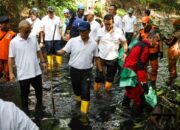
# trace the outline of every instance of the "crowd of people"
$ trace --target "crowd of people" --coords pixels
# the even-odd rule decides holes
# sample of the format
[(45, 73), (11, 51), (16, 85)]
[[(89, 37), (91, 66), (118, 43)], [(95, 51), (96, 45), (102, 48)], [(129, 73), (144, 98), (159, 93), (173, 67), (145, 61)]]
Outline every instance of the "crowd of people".
[[(17, 79), (20, 85), (22, 106), (22, 110), (26, 112), (28, 111), (28, 96), (30, 92), (30, 85), (34, 86), (37, 102), (36, 106), (40, 109), (43, 109), (43, 104), (42, 100), (43, 96), (41, 74), (42, 76), (41, 66), (46, 73), (47, 67), (62, 63), (61, 62), (61, 56), (66, 53), (70, 55), (69, 63), (72, 88), (76, 97), (76, 101), (81, 103), (80, 110), (82, 113), (87, 114), (89, 109), (90, 101), (91, 75), (92, 68), (96, 67), (96, 74), (93, 87), (95, 93), (97, 93), (103, 85), (106, 93), (109, 93), (113, 85), (114, 78), (116, 74), (121, 75), (122, 70), (129, 69), (135, 73), (137, 77), (137, 82), (135, 86), (125, 86), (126, 89), (122, 103), (123, 107), (130, 109), (130, 102), (133, 101), (133, 104), (131, 113), (136, 116), (143, 112), (144, 104), (144, 94), (147, 94), (149, 89), (148, 80), (147, 66), (149, 62), (151, 67), (150, 80), (150, 84), (155, 90), (156, 86), (158, 63), (158, 59), (163, 57), (163, 48), (162, 39), (157, 30), (159, 28), (151, 23), (150, 10), (145, 10), (145, 14), (142, 18), (142, 28), (137, 31), (137, 20), (133, 8), (129, 8), (126, 15), (121, 18), (117, 13), (117, 9), (116, 5), (110, 5), (108, 12), (102, 19), (97, 18), (92, 10), (85, 11), (85, 7), (83, 4), (79, 4), (76, 12), (72, 14), (68, 8), (63, 11), (65, 19), (64, 24), (55, 14), (55, 10), (51, 5), (47, 9), (47, 15), (40, 19), (39, 18), (37, 8), (32, 8), (29, 13), (29, 18), (21, 21), (18, 26), (19, 32), (17, 34), (10, 29), (9, 22), (10, 21), (9, 17), (5, 16), (0, 17), (0, 72), (1, 76), (0, 83), (5, 82), (12, 81)], [(172, 87), (177, 76), (176, 63), (179, 57), (180, 53), (174, 46), (180, 46), (179, 37), (172, 34), (172, 38), (166, 43), (170, 46), (168, 52), (170, 78), (167, 84)], [(120, 48), (123, 48), (123, 66), (118, 66), (118, 56)], [(135, 37), (138, 39), (138, 43), (129, 50), (128, 47)], [(14, 65), (17, 70), (17, 75), (15, 76), (13, 69)], [(67, 43), (64, 46), (63, 42)]]

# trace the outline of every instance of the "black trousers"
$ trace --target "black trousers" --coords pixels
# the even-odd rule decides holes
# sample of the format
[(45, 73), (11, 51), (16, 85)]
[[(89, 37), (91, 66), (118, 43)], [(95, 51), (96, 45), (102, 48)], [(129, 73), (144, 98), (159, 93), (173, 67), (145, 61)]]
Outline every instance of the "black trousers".
[(28, 108), (28, 98), (30, 91), (30, 84), (34, 87), (35, 91), (36, 98), (37, 100), (37, 104), (42, 105), (42, 80), (41, 75), (39, 75), (33, 78), (22, 80), (19, 81), (21, 92), (22, 107), (24, 108)]
[(133, 35), (134, 34), (130, 32), (126, 32), (125, 35), (125, 36), (127, 40), (128, 45), (129, 45), (132, 39)]
[(73, 90), (76, 96), (81, 96), (81, 99), (87, 101), (91, 100), (90, 99), (90, 94), (91, 78), (91, 74), (92, 68), (88, 69), (84, 69), (82, 70), (71, 67), (70, 72), (71, 79)]
[(101, 65), (106, 71), (106, 75), (105, 73), (104, 77), (101, 77), (103, 76), (97, 73), (96, 74), (95, 81), (98, 83), (103, 83), (104, 79), (109, 82), (113, 82), (115, 75), (117, 71), (118, 66), (117, 59), (112, 60), (108, 60), (100, 59)]

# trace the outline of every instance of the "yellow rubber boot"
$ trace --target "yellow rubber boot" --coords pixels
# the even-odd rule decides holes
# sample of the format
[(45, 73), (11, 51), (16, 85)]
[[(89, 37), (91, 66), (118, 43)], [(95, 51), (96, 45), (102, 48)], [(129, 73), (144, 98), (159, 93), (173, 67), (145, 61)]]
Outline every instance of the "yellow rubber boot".
[(108, 93), (109, 92), (112, 86), (112, 82), (110, 82), (106, 81), (105, 84), (105, 89)]
[(60, 56), (56, 56), (56, 61), (58, 65), (61, 65), (62, 63), (62, 57)]
[(81, 103), (81, 111), (83, 114), (87, 114), (89, 107), (89, 101), (86, 101), (82, 100)]
[(53, 66), (54, 62), (53, 60), (53, 56), (47, 56), (48, 65), (51, 66)]
[(81, 100), (81, 96), (76, 96), (75, 100), (78, 102), (82, 101)]
[(95, 92), (98, 92), (101, 86), (101, 83), (94, 82), (94, 83), (93, 87)]

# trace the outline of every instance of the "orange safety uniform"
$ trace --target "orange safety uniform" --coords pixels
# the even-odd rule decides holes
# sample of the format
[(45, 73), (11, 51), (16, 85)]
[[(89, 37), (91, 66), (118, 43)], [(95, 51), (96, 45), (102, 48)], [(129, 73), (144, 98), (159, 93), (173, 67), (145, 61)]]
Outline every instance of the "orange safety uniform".
[(176, 39), (178, 40), (173, 44), (169, 46), (168, 51), (168, 60), (169, 68), (170, 78), (171, 78), (175, 79), (177, 76), (177, 72), (176, 65), (177, 61), (180, 56), (180, 39)]
[(8, 61), (9, 47), (10, 42), (15, 35), (15, 34), (14, 32), (10, 30), (7, 32), (1, 31), (0, 29), (0, 73), (3, 73), (5, 78), (6, 78), (7, 81), (9, 77)]
[[(153, 39), (154, 43), (153, 45), (149, 47), (149, 58), (151, 69), (150, 78), (152, 82), (156, 82), (157, 77), (158, 63), (158, 55), (160, 48), (160, 43), (161, 45), (160, 40), (160, 36), (157, 34)], [(143, 40), (147, 39), (147, 38), (149, 34), (147, 32), (146, 34), (143, 28), (141, 31), (140, 29), (140, 35), (142, 39)], [(154, 28), (153, 25), (151, 31), (154, 31)]]

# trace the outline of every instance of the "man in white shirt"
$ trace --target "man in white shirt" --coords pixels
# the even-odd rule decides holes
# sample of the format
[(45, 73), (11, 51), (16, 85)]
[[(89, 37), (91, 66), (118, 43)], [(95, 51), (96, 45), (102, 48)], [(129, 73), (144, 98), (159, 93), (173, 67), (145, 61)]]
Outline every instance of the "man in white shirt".
[(123, 29), (125, 33), (125, 36), (127, 40), (129, 46), (129, 42), (130, 43), (135, 31), (136, 31), (136, 29), (137, 21), (136, 16), (133, 15), (134, 10), (132, 9), (134, 8), (129, 8), (128, 10), (128, 14), (125, 15), (122, 20), (123, 24), (124, 29), (123, 27)]
[(98, 32), (96, 40), (97, 40), (99, 52), (100, 62), (101, 63), (98, 69), (99, 69), (99, 73), (97, 75), (95, 79), (94, 90), (95, 92), (99, 91), (101, 85), (104, 81), (103, 80), (105, 76), (105, 88), (106, 92), (109, 92), (110, 88), (111, 90), (113, 80), (116, 73), (118, 64), (117, 65), (118, 51), (121, 44), (124, 49), (124, 59), (125, 59), (128, 47), (125, 36), (124, 35), (121, 29), (114, 26), (113, 17), (114, 16), (110, 14), (106, 14), (104, 18), (104, 23), (105, 27), (101, 28)]
[(39, 37), (39, 36), (42, 26), (41, 20), (38, 18), (38, 9), (36, 8), (32, 8), (30, 11), (30, 18), (25, 19), (31, 24), (31, 29), (32, 27), (31, 32), (30, 36), (31, 35), (33, 35), (37, 37), (38, 39)]
[(0, 130), (39, 130), (39, 128), (35, 125), (37, 124), (33, 123), (31, 119), (22, 111), (12, 103), (10, 102), (6, 102), (0, 99)]
[[(51, 6), (50, 5), (47, 9), (47, 13), (49, 13), (44, 17), (42, 19), (42, 27), (43, 25), (42, 29), (40, 43), (45, 43), (45, 45), (47, 53), (48, 57), (47, 55), (48, 64), (51, 65), (52, 65), (52, 61), (55, 58), (54, 57), (56, 58), (56, 62), (57, 64), (61, 64), (60, 59), (62, 58), (58, 56), (55, 56), (55, 53), (55, 52), (61, 48), (61, 38), (62, 34), (61, 25), (62, 27), (61, 23), (60, 18), (54, 14), (54, 8)], [(52, 55), (54, 56), (49, 56)], [(53, 59), (50, 59), (52, 58), (53, 58)]]
[(29, 22), (25, 20), (24, 20), (19, 23), (19, 34), (10, 42), (9, 55), (9, 59), (8, 61), (9, 65), (9, 69), (10, 79), (11, 81), (15, 80), (15, 76), (13, 70), (13, 66), (15, 63), (17, 70), (17, 80), (19, 81), (21, 92), (21, 97), (23, 110), (28, 113), (28, 97), (30, 90), (30, 83), (34, 88), (37, 101), (36, 106), (40, 108), (41, 107), (42, 109), (42, 81), (41, 74), (42, 74), (39, 63), (39, 58), (42, 63), (43, 68), (46, 69), (46, 64), (40, 50), (36, 37), (32, 35), (29, 35), (31, 31), (31, 26)]
[(117, 13), (117, 9), (116, 5), (110, 5), (109, 10), (109, 14), (113, 15), (114, 19), (114, 25), (119, 28), (122, 29), (122, 20), (120, 16), (119, 17)]
[(94, 12), (92, 10), (88, 10), (90, 11), (87, 11), (85, 15), (88, 15), (86, 17), (88, 22), (90, 23), (91, 30), (89, 35), (91, 39), (92, 37), (94, 40), (97, 34), (97, 31), (101, 28), (100, 24), (96, 21), (94, 19)]
[(80, 33), (80, 36), (70, 39), (65, 46), (65, 47), (57, 52), (58, 55), (62, 55), (65, 53), (70, 53), (70, 57), (69, 64), (71, 68), (70, 69), (70, 73), (72, 85), (74, 92), (76, 96), (77, 101), (81, 101), (81, 112), (86, 114), (87, 113), (89, 108), (90, 94), (91, 76), (91, 72), (93, 65), (94, 64), (92, 62), (94, 57), (96, 62), (97, 62), (98, 53), (98, 49), (97, 44), (94, 40), (89, 37), (90, 29), (90, 25), (89, 23), (84, 21), (79, 24), (79, 28), (78, 29)]

